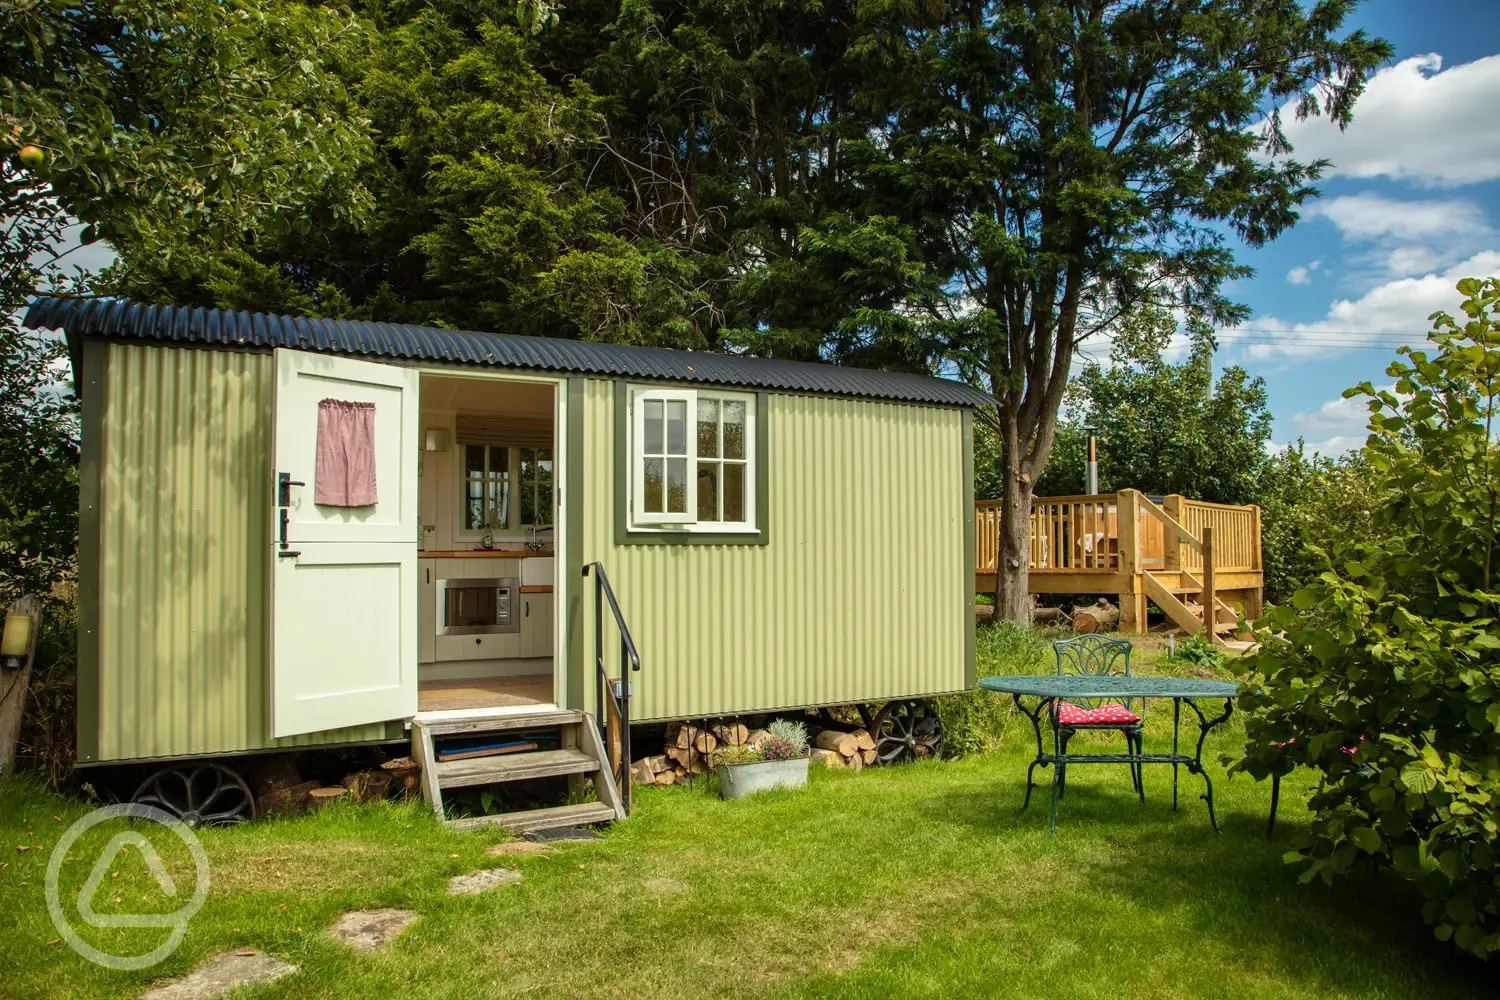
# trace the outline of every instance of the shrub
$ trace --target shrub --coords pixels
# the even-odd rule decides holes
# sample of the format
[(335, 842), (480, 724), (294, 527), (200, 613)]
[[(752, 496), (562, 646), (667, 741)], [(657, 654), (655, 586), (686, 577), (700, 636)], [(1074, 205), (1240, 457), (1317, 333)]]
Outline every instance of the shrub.
[(799, 721), (781, 719), (774, 721), (767, 727), (766, 735), (761, 741), (760, 749), (765, 760), (780, 760), (795, 759), (807, 756), (809, 752), (809, 742), (806, 726)]
[(1325, 777), (1310, 803), (1315, 819), (1287, 860), (1304, 864), (1303, 879), (1334, 877), (1359, 866), (1395, 869), (1419, 883), (1428, 899), (1422, 911), (1439, 937), (1482, 957), (1500, 949), (1500, 689), (1500, 583), (1495, 550), (1500, 529), (1500, 456), (1495, 445), (1495, 410), (1500, 391), (1500, 280), (1460, 282), (1468, 323), (1462, 328), (1448, 315), (1434, 314), (1434, 354), (1403, 348), (1408, 360), (1389, 367), (1395, 391), (1375, 390), (1368, 382), (1345, 394), (1369, 396), (1371, 430), (1363, 456), (1377, 484), (1368, 536), (1338, 545), (1317, 577), (1295, 593), (1292, 607), (1273, 608), (1256, 633), (1263, 650), (1249, 661), (1247, 751), (1234, 768), (1261, 777), (1301, 764), (1319, 768)]
[(1210, 668), (1218, 668), (1222, 662), (1222, 657), (1219, 651), (1210, 640), (1203, 636), (1195, 635), (1186, 637), (1181, 642), (1176, 644), (1173, 654), (1167, 658), (1168, 662)]

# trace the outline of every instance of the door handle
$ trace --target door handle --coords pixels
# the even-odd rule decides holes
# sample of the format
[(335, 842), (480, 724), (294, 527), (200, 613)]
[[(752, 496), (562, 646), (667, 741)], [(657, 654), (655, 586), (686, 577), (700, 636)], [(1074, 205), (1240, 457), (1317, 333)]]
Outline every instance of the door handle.
[(279, 557), (299, 554), (285, 551), (289, 548), (288, 533), (288, 526), (289, 518), (288, 509), (291, 503), (290, 490), (291, 486), (306, 486), (303, 482), (292, 480), (290, 473), (282, 472), (278, 474), (278, 499), (279, 545), (282, 552), (278, 553)]
[(290, 473), (282, 472), (278, 474), (278, 506), (285, 508), (290, 506), (291, 501), (290, 494), (290, 486), (306, 486), (304, 482), (292, 480)]

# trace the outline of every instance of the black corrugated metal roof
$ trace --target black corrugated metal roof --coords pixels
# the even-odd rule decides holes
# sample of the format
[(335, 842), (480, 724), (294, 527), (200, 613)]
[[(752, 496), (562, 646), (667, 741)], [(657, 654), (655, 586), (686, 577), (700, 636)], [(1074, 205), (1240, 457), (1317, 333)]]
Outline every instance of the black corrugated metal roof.
[(95, 336), (259, 348), (290, 348), (312, 351), (520, 369), (529, 371), (647, 379), (784, 391), (817, 393), (971, 408), (991, 404), (993, 399), (966, 383), (920, 375), (719, 354), (373, 322), (313, 318), (177, 306), (160, 306), (115, 299), (73, 299), (42, 297), (32, 302), (23, 323), (33, 329), (61, 328), (72, 337)]

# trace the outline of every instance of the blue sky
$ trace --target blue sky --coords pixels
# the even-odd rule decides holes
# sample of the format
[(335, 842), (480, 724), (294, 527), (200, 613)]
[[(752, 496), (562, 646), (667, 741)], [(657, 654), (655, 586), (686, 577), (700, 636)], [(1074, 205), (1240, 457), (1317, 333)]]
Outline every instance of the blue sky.
[(1299, 159), (1328, 158), (1335, 164), (1318, 186), (1323, 197), (1305, 207), (1300, 224), (1267, 248), (1239, 251), (1240, 260), (1256, 269), (1255, 277), (1232, 284), (1230, 294), (1255, 310), (1241, 332), (1223, 331), (1217, 363), (1242, 365), (1267, 381), (1278, 446), (1304, 437), (1309, 446), (1331, 454), (1362, 444), (1366, 412), (1360, 400), (1342, 401), (1341, 390), (1364, 380), (1389, 384), (1384, 372), (1398, 343), (1421, 343), (1430, 325), (1426, 317), (1438, 308), (1456, 313), (1460, 298), (1452, 288), (1458, 277), (1500, 275), (1500, 3), (1495, 0), (1365, 0), (1353, 24), (1392, 42), (1396, 57), (1375, 76), (1355, 110), (1354, 124), (1342, 135), (1322, 118), (1288, 127)]

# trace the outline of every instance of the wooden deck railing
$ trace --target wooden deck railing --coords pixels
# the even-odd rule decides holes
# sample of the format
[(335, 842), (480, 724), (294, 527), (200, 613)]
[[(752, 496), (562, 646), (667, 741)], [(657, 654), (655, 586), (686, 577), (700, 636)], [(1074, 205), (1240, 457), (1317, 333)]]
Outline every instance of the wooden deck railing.
[[(1183, 570), (1201, 574), (1203, 561), (1200, 541), (1205, 527), (1213, 528), (1215, 572), (1259, 572), (1261, 568), (1259, 507), (1215, 504), (1172, 496), (1165, 497), (1159, 507), (1138, 493), (1138, 513), (1133, 542), (1139, 555), (1134, 571)], [(1121, 572), (1120, 494), (1102, 494), (1090, 496), (1035, 497), (1030, 518), (1029, 570), (1078, 572), (1107, 574)], [(976, 574), (996, 573), (1000, 534), (1001, 500), (980, 500), (975, 503)], [(1191, 536), (1187, 543), (1177, 537), (1168, 543), (1169, 523), (1174, 521)]]
[[(1214, 564), (1217, 572), (1252, 572), (1261, 570), (1259, 508), (1252, 506), (1232, 506), (1184, 499), (1177, 517), (1186, 528), (1201, 539), (1204, 527), (1212, 527), (1214, 540)], [(1182, 568), (1195, 573), (1203, 568), (1202, 554), (1190, 549), (1183, 553)]]

